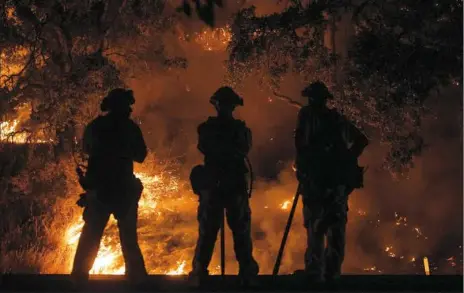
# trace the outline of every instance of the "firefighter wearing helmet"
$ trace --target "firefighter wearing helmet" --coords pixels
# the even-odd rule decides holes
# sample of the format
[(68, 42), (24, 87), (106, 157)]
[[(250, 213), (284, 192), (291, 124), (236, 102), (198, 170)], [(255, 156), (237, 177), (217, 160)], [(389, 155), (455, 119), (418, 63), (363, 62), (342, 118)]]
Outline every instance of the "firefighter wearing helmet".
[(103, 233), (111, 214), (117, 219), (122, 251), (126, 266), (126, 274), (131, 282), (138, 284), (144, 280), (147, 274), (142, 254), (137, 241), (137, 218), (138, 202), (142, 194), (143, 186), (140, 180), (133, 175), (133, 162), (142, 163), (147, 155), (147, 150), (143, 136), (139, 126), (130, 119), (131, 106), (135, 101), (132, 91), (120, 88), (111, 91), (103, 100), (100, 106), (101, 110), (108, 114), (99, 116), (88, 124), (84, 131), (83, 150), (89, 156), (87, 170), (85, 174), (78, 167), (79, 182), (86, 192), (81, 195), (78, 205), (84, 208), (83, 216), (84, 224), (79, 240), (75, 256), (71, 275), (77, 286), (83, 285), (88, 280), (89, 272), (95, 260)]
[(194, 193), (199, 196), (198, 218), (199, 226), (199, 233), (190, 276), (190, 280), (194, 283), (200, 285), (208, 274), (208, 269), (222, 219), (224, 208), (226, 211), (227, 223), (232, 231), (236, 258), (239, 264), (239, 275), (242, 281), (246, 283), (253, 277), (258, 274), (259, 267), (252, 255), (251, 222), (247, 176), (250, 171), (245, 160), (252, 144), (251, 132), (244, 122), (233, 117), (233, 112), (236, 106), (243, 106), (243, 99), (239, 96), (229, 87), (222, 87), (213, 94), (210, 100), (217, 112), (217, 116), (208, 118), (206, 122), (199, 125), (198, 130), (198, 149), (204, 156), (204, 164), (194, 167), (190, 177)]
[[(355, 188), (362, 188), (363, 168), (358, 166), (357, 160), (368, 143), (367, 139), (358, 129), (335, 110), (327, 108), (327, 100), (334, 98), (324, 83), (315, 81), (302, 91), (302, 96), (308, 97), (309, 105), (302, 108), (299, 113), (295, 134), (296, 162), (297, 176), (303, 200), (303, 209), (304, 223), (307, 233), (307, 249), (305, 255), (305, 272), (313, 281), (337, 280), (341, 273), (341, 267), (344, 259), (345, 239), (345, 230), (347, 221), (348, 203), (348, 196)], [(325, 238), (327, 238), (327, 247), (325, 247)]]

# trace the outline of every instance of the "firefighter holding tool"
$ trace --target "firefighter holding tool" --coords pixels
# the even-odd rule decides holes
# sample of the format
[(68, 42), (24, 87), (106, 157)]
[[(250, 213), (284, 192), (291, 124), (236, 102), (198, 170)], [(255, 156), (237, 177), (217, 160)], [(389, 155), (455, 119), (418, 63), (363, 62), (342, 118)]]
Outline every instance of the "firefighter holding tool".
[[(304, 223), (307, 233), (307, 249), (305, 255), (305, 273), (316, 282), (320, 282), (334, 280), (339, 278), (344, 257), (348, 203), (348, 196), (356, 188), (362, 188), (364, 168), (358, 166), (358, 158), (368, 144), (368, 139), (358, 129), (335, 110), (327, 107), (327, 100), (333, 97), (323, 82), (314, 82), (302, 91), (302, 95), (308, 98), (310, 104), (301, 108), (299, 112), (295, 136), (297, 177), (299, 182), (299, 191), (302, 195)], [(327, 238), (327, 246), (324, 245)]]
[(259, 271), (259, 267), (252, 254), (251, 223), (251, 212), (249, 204), (248, 179), (251, 170), (247, 163), (247, 156), (252, 144), (251, 132), (244, 122), (233, 117), (233, 112), (236, 106), (243, 106), (243, 100), (229, 87), (222, 87), (213, 94), (210, 100), (217, 112), (217, 116), (208, 118), (206, 122), (199, 125), (198, 130), (199, 137), (198, 146), (199, 151), (204, 155), (204, 164), (196, 166), (192, 169), (190, 178), (193, 190), (199, 197), (198, 217), (199, 227), (199, 233), (192, 266), (192, 271), (189, 276), (191, 281), (200, 285), (208, 274), (208, 270), (217, 236), (223, 220), (223, 213), (225, 209), (228, 224), (232, 231), (236, 258), (239, 264), (239, 275), (242, 282), (246, 285)]

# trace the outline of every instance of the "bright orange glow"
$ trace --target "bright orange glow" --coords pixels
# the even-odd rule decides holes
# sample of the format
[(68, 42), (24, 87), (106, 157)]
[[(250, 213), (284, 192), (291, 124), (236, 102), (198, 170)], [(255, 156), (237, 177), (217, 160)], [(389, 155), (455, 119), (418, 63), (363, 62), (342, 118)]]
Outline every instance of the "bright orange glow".
[(396, 255), (393, 251), (393, 246), (386, 246), (385, 251), (386, 253), (387, 251), (388, 256), (393, 258), (397, 256)]
[(31, 113), (31, 106), (27, 104), (23, 104), (16, 108), (16, 116), (12, 119), (5, 121), (0, 122), (0, 142), (8, 142), (17, 144), (21, 144), (30, 142), (37, 143), (42, 143), (53, 142), (53, 139), (45, 139), (45, 136), (43, 132), (38, 131), (31, 136), (31, 133), (23, 131), (22, 126), (23, 123), (28, 121), (30, 117)]
[[(120, 275), (125, 273), (124, 261), (122, 255), (116, 226), (117, 224), (115, 219), (111, 217), (103, 236), (98, 254), (90, 273), (93, 274), (109, 274)], [(156, 214), (160, 214), (157, 210), (159, 195), (159, 185), (163, 184), (159, 176), (151, 176), (145, 173), (136, 173), (136, 175), (143, 183), (145, 189), (142, 197), (139, 203), (139, 220), (145, 220)], [(81, 217), (77, 221), (68, 228), (66, 235), (66, 243), (73, 248), (72, 251), (75, 251), (84, 222)], [(186, 274), (186, 260), (182, 260), (174, 263), (168, 269), (161, 271), (155, 269), (149, 273), (159, 273), (171, 275), (177, 275)], [(163, 186), (163, 189), (178, 190), (178, 182), (172, 179), (169, 186)]]
[(426, 276), (430, 275), (430, 271), (429, 262), (427, 257), (424, 257), (423, 259), (424, 267), (425, 275), (428, 275)]
[[(155, 217), (163, 217), (163, 209), (168, 209), (164, 200), (159, 197), (163, 195), (163, 191), (170, 190), (174, 192), (180, 191), (180, 184), (178, 180), (174, 178), (167, 181), (162, 177), (169, 176), (168, 174), (150, 175), (146, 164), (141, 171), (137, 172), (136, 176), (142, 180), (144, 187), (144, 192), (139, 204), (139, 222), (146, 222)], [(104, 234), (98, 254), (93, 267), (90, 272), (92, 274), (111, 274), (120, 275), (125, 273), (124, 260), (121, 251), (119, 240), (116, 220), (111, 217)], [(178, 247), (181, 252), (180, 257), (174, 257), (170, 258), (168, 263), (163, 262), (163, 267), (147, 267), (149, 273), (154, 274), (179, 275), (187, 274), (190, 268), (190, 263), (192, 256), (192, 251), (183, 247)], [(68, 228), (65, 234), (65, 242), (70, 248), (69, 253), (74, 254), (83, 225), (82, 217), (78, 217)], [(147, 239), (141, 238), (139, 242), (145, 256), (148, 246), (154, 247), (156, 244)], [(213, 264), (210, 268), (210, 274), (220, 274), (220, 266)], [(289, 208), (291, 204), (291, 200), (287, 200), (280, 204), (280, 209), (285, 210)], [(179, 199), (183, 205), (187, 205), (189, 201), (187, 196), (184, 196)], [(139, 227), (139, 236), (141, 229), (157, 229), (157, 227)]]
[(10, 80), (9, 77), (20, 74), (24, 67), (26, 66), (29, 54), (29, 50), (26, 48), (21, 46), (17, 46), (17, 47), (11, 50), (5, 51), (0, 53), (0, 87), (6, 86), (11, 89), (15, 81)]
[(211, 51), (221, 51), (226, 49), (232, 37), (229, 25), (224, 27), (214, 29), (206, 28), (200, 33), (196, 34), (195, 38), (195, 42), (203, 47), (204, 50)]
[(282, 210), (286, 210), (289, 209), (290, 205), (291, 205), (291, 201), (289, 200), (287, 200), (283, 202), (280, 206)]

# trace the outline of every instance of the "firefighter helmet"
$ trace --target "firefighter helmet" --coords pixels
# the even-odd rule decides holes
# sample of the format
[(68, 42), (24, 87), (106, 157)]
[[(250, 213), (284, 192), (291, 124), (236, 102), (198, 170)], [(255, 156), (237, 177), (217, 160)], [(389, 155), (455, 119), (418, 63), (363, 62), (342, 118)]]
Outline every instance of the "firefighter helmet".
[(302, 96), (307, 97), (312, 100), (321, 100), (332, 99), (333, 97), (326, 85), (323, 82), (317, 81), (310, 84), (310, 85), (303, 89), (302, 93), (301, 94)]
[(135, 99), (133, 95), (133, 91), (132, 90), (128, 90), (121, 88), (117, 88), (112, 90), (108, 93), (108, 94), (103, 100), (100, 106), (101, 110), (105, 112), (107, 111), (111, 111), (117, 109), (125, 108), (129, 107), (135, 103)]
[(214, 93), (210, 99), (210, 103), (214, 105), (228, 104), (234, 106), (242, 106), (244, 105), (243, 100), (233, 89), (227, 86), (219, 88), (215, 93)]

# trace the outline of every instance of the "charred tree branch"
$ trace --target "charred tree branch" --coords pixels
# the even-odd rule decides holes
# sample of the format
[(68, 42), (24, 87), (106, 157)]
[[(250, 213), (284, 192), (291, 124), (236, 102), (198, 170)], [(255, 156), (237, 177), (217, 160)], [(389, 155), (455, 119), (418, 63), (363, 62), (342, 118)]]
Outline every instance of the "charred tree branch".
[(277, 97), (278, 99), (286, 102), (290, 105), (299, 109), (303, 107), (303, 104), (300, 103), (287, 96), (281, 94), (276, 92), (277, 91), (273, 91), (273, 95)]

